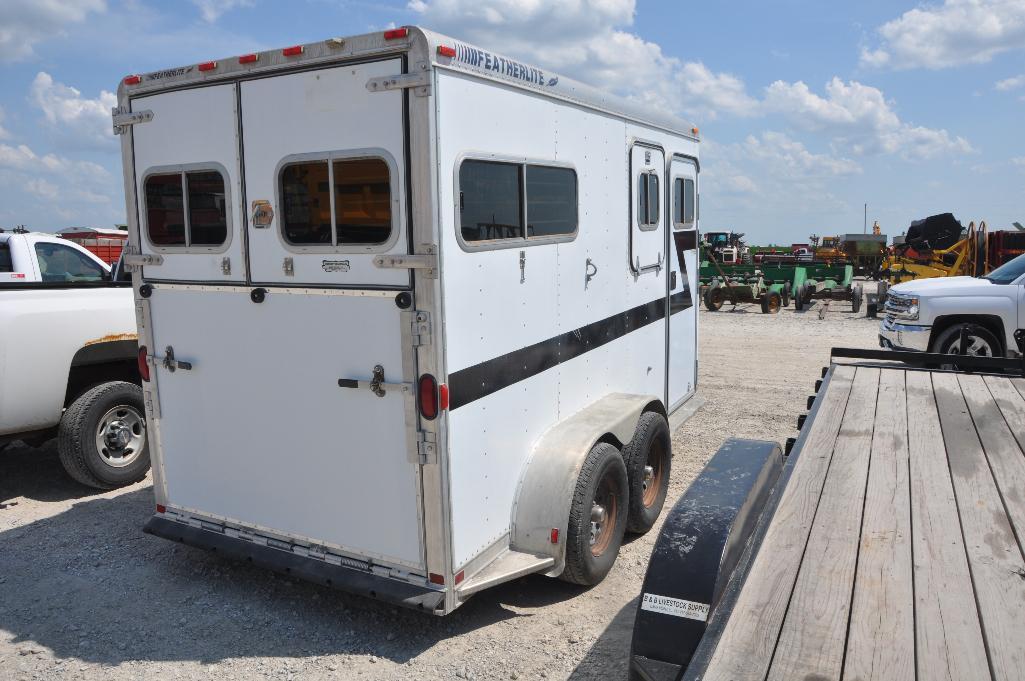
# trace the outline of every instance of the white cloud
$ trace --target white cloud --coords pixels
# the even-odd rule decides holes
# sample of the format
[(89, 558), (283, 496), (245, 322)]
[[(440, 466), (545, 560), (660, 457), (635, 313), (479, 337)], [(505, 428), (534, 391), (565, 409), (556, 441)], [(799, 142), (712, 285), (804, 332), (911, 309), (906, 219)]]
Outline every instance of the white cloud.
[(31, 178), (25, 183), (24, 188), (29, 192), (37, 196), (47, 199), (57, 199), (59, 192), (57, 186), (42, 178)]
[(0, 5), (0, 62), (18, 61), (30, 57), (34, 54), (34, 46), (44, 40), (64, 35), (68, 25), (82, 22), (90, 12), (104, 12), (106, 8), (105, 0), (4, 0)]
[(488, 45), (528, 61), (537, 62), (592, 85), (670, 109), (678, 114), (711, 119), (724, 112), (736, 115), (751, 115), (757, 110), (757, 101), (746, 93), (744, 82), (731, 74), (714, 72), (701, 62), (687, 62), (665, 55), (660, 46), (625, 29), (633, 24), (636, 0), (566, 0), (559, 2), (544, 0), (501, 0), (485, 3), (474, 0), (411, 0), (407, 6), (423, 18), (424, 23), (475, 43)]
[(1021, 157), (1016, 157), (1011, 159), (1011, 163), (1014, 165), (1025, 168), (1025, 156)]
[(862, 49), (861, 60), (863, 65), (877, 67), (941, 69), (966, 64), (987, 63), (997, 54), (1013, 50), (1025, 49), (1025, 0), (947, 0), (941, 5), (926, 5), (913, 9), (886, 23), (877, 30), (883, 42), (877, 49)]
[(3, 123), (6, 115), (4, 110), (2, 106), (0, 106), (0, 140), (4, 139), (8, 139), (10, 137), (10, 133), (3, 127)]
[(770, 131), (762, 133), (760, 137), (749, 135), (743, 143), (743, 150), (748, 159), (758, 159), (772, 164), (789, 177), (843, 176), (847, 175), (860, 174), (862, 170), (858, 163), (849, 159), (810, 152), (802, 143), (791, 138), (784, 133)]
[(15, 146), (0, 143), (0, 168), (37, 173), (51, 173), (65, 175), (73, 175), (78, 178), (86, 179), (90, 178), (108, 182), (111, 174), (100, 165), (89, 161), (77, 161), (53, 154), (38, 155), (31, 148), (24, 144)]
[(191, 0), (199, 9), (203, 20), (209, 23), (214, 23), (224, 14), (236, 8), (251, 7), (253, 4), (251, 0)]
[(1020, 75), (1001, 80), (995, 83), (994, 88), (999, 91), (1008, 91), (1020, 88), (1020, 87), (1025, 86), (1025, 74)]
[(901, 120), (879, 89), (855, 81), (845, 82), (835, 76), (826, 86), (826, 97), (815, 94), (804, 82), (789, 83), (778, 80), (767, 88), (764, 107), (767, 112), (779, 113), (801, 128), (831, 135), (835, 142), (849, 148), (856, 154), (881, 153), (899, 153), (906, 158), (917, 159), (931, 158), (946, 152), (957, 153), (969, 153), (973, 151), (969, 142), (963, 137), (953, 137), (945, 130), (915, 126)]
[(104, 90), (95, 98), (87, 98), (77, 89), (58, 82), (45, 72), (39, 72), (30, 87), (30, 100), (42, 110), (48, 123), (59, 127), (74, 136), (76, 140), (105, 148), (111, 148), (114, 138), (111, 122), (111, 110), (117, 103), (115, 94)]

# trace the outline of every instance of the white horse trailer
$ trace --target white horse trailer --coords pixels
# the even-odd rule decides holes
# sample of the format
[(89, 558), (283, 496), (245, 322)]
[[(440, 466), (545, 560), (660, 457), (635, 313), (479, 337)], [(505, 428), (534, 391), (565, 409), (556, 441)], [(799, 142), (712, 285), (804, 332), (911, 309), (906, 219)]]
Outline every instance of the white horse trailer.
[(146, 531), (370, 597), (446, 614), (479, 590), (533, 572), (593, 585), (609, 571), (625, 531), (645, 532), (655, 521), (665, 499), (671, 456), (668, 424), (695, 410), (698, 130), (649, 106), (627, 103), (538, 68), (412, 26), (126, 77), (112, 121), (121, 135), (136, 301), (157, 510)]

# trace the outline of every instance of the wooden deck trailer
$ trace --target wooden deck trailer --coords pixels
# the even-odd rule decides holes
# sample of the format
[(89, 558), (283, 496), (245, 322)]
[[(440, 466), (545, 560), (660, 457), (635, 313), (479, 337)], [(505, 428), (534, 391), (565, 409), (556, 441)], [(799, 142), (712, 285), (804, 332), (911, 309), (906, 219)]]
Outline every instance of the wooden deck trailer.
[(928, 370), (879, 360), (883, 358), (939, 365), (940, 355), (835, 350), (788, 457), (773, 443), (729, 440), (675, 506), (655, 546), (638, 607), (630, 660), (631, 680), (824, 680), (1025, 679), (1025, 414), (1025, 364), (1020, 360), (958, 357), (956, 370)]

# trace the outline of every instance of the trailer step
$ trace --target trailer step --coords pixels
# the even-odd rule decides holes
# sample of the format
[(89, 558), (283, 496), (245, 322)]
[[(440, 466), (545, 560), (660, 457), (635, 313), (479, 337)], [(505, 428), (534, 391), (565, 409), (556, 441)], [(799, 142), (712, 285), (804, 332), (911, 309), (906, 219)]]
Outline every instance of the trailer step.
[(479, 591), (516, 578), (543, 570), (555, 564), (555, 559), (550, 556), (538, 556), (533, 554), (507, 549), (494, 560), (468, 580), (463, 582), (457, 589), (457, 593), (462, 600)]

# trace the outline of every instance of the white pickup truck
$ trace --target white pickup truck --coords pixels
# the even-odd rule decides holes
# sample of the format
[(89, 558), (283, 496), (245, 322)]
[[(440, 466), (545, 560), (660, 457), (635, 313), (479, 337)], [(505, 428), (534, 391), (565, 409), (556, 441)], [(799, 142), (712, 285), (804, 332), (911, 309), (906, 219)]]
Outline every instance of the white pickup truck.
[[(1014, 358), (1022, 355), (1025, 338), (1025, 267), (1025, 255), (1021, 255), (981, 278), (965, 277), (931, 278), (899, 284), (889, 289), (885, 306), (885, 317), (880, 326), (880, 345), (885, 348), (940, 353)], [(962, 340), (966, 346), (962, 352)]]
[(142, 395), (139, 385), (135, 312), (130, 282), (117, 280), (103, 261), (78, 245), (50, 234), (0, 231), (0, 449), (17, 439), (35, 447), (57, 435), (60, 460), (69, 474), (79, 482), (97, 488), (115, 488), (144, 478), (149, 466)]

